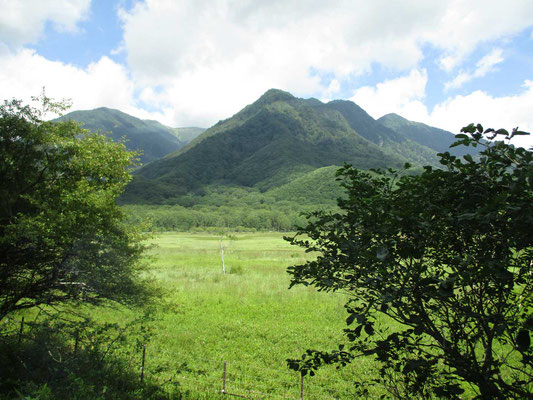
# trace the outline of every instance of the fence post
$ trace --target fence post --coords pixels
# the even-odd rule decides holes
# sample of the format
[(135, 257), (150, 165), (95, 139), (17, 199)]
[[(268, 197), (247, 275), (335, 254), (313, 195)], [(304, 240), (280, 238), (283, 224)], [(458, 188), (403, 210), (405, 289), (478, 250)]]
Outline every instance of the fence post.
[(222, 393), (225, 394), (226, 392), (226, 379), (227, 367), (227, 363), (228, 362), (224, 361), (223, 379), (223, 384)]
[(22, 338), (23, 331), (24, 327), (24, 316), (22, 316), (21, 321), (19, 335), (18, 340), (18, 344), (20, 345)]
[(142, 363), (141, 369), (141, 373), (140, 378), (142, 384), (144, 380), (145, 358), (146, 352), (146, 344), (143, 345)]
[(304, 375), (302, 372), (300, 382), (300, 400), (303, 400), (304, 398)]
[(76, 330), (75, 335), (75, 339), (74, 352), (74, 356), (77, 356), (79, 341), (79, 330)]

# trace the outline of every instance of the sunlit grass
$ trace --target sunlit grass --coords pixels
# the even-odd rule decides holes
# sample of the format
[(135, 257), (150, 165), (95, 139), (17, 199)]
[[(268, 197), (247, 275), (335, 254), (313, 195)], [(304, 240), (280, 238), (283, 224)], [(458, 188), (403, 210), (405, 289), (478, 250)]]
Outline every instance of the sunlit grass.
[[(318, 292), (311, 288), (298, 287), (288, 290), (290, 278), (286, 271), (287, 266), (304, 262), (312, 256), (284, 241), (279, 233), (238, 234), (234, 241), (224, 240), (224, 256), (227, 274), (223, 275), (220, 253), (220, 238), (215, 235), (183, 233), (167, 233), (154, 238), (152, 273), (165, 291), (165, 300), (168, 306), (158, 311), (153, 328), (153, 336), (148, 346), (147, 373), (151, 373), (149, 366), (164, 362), (177, 372), (176, 376), (165, 376), (161, 373), (160, 379), (178, 379), (184, 392), (215, 394), (222, 389), (223, 364), (227, 362), (227, 390), (239, 394), (272, 398), (299, 398), (299, 375), (287, 368), (286, 359), (299, 357), (307, 348), (330, 350), (345, 340), (342, 336), (346, 314), (343, 306), (345, 299), (342, 295)], [(372, 370), (369, 361), (363, 360), (344, 370), (326, 368), (313, 378), (305, 378), (305, 398), (350, 398), (353, 374), (366, 375)]]

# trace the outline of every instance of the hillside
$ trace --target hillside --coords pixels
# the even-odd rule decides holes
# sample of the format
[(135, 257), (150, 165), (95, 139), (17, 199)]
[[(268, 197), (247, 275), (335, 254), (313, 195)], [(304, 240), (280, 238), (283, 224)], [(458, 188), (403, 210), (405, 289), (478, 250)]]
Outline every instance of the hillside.
[[(205, 188), (212, 186), (249, 187), (263, 192), (269, 191), (277, 197), (302, 198), (302, 182), (314, 182), (311, 187), (318, 187), (317, 178), (331, 180), (332, 172), (308, 175), (317, 169), (349, 163), (361, 169), (393, 167), (399, 167), (406, 162), (419, 165), (438, 165), (436, 154), (444, 144), (453, 142), (453, 134), (432, 128), (412, 134), (402, 129), (403, 125), (390, 123), (392, 117), (385, 117), (376, 121), (361, 108), (352, 102), (339, 100), (323, 103), (315, 99), (300, 99), (280, 90), (272, 89), (230, 118), (221, 121), (198, 136), (183, 148), (138, 170), (134, 179), (127, 189), (122, 201), (129, 203), (177, 203), (179, 197), (187, 195), (201, 195)], [(438, 149), (424, 145), (435, 141), (443, 144)], [(329, 167), (325, 171), (334, 171)]]
[(126, 146), (129, 150), (142, 151), (141, 162), (144, 164), (164, 156), (177, 150), (182, 147), (194, 137), (203, 131), (201, 128), (170, 128), (154, 120), (142, 120), (122, 112), (118, 110), (102, 107), (92, 110), (75, 111), (67, 114), (59, 119), (70, 119), (82, 123), (84, 128), (93, 131), (100, 131), (104, 133), (111, 132), (111, 136), (113, 140), (118, 141), (124, 137)]
[(189, 143), (206, 130), (205, 128), (191, 127), (183, 127), (179, 128), (172, 128), (171, 130), (177, 138), (181, 141), (185, 143)]
[(474, 149), (461, 146), (455, 147), (451, 149), (449, 147), (455, 140), (454, 135), (447, 131), (438, 128), (432, 127), (422, 123), (410, 121), (396, 114), (392, 113), (383, 116), (377, 120), (378, 123), (387, 128), (438, 153), (448, 151), (457, 156), (465, 155), (468, 151), (472, 152)]
[[(248, 106), (231, 118), (220, 122), (195, 139), (184, 149), (163, 159), (155, 161), (137, 172), (138, 178), (131, 185), (126, 195), (135, 193), (136, 197), (143, 192), (145, 201), (156, 195), (152, 190), (162, 186), (175, 192), (166, 196), (182, 195), (210, 184), (235, 185), (259, 188), (263, 190), (282, 185), (303, 174), (319, 168), (349, 162), (361, 168), (399, 166), (407, 160), (400, 155), (386, 153), (376, 144), (363, 137), (353, 130), (343, 116), (336, 110), (303, 100), (278, 90), (270, 90), (254, 103)], [(138, 187), (146, 185), (149, 180), (150, 192)]]

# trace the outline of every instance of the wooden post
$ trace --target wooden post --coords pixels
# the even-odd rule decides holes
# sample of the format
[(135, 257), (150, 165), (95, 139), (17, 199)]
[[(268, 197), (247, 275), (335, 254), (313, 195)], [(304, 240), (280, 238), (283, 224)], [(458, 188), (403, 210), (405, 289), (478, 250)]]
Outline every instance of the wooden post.
[(228, 362), (224, 361), (223, 382), (223, 384), (222, 393), (225, 394), (226, 392), (226, 379), (227, 367), (227, 363)]
[(225, 274), (226, 273), (224, 259), (224, 250), (223, 241), (221, 238), (220, 244), (221, 256), (222, 262), (222, 266), (223, 274)]
[(144, 343), (143, 347), (142, 362), (141, 371), (141, 373), (140, 378), (142, 384), (144, 380), (145, 358), (146, 352), (146, 346)]
[(79, 332), (80, 331), (76, 330), (75, 335), (75, 341), (74, 352), (74, 356), (77, 356), (79, 341)]
[(22, 316), (21, 321), (19, 335), (18, 340), (18, 344), (20, 345), (22, 338), (23, 331), (24, 327), (24, 316)]
[(304, 398), (304, 375), (302, 372), (301, 376), (300, 385), (300, 399), (303, 400)]

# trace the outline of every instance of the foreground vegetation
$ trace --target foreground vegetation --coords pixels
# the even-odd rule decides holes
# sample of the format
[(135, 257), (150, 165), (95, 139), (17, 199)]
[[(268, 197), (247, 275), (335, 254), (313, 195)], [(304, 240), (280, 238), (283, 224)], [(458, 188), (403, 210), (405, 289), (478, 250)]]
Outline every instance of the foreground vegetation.
[[(287, 290), (289, 283), (286, 267), (315, 257), (283, 241), (281, 233), (237, 233), (231, 241), (224, 238), (226, 274), (221, 273), (220, 236), (215, 234), (166, 233), (152, 239), (152, 274), (164, 291), (162, 304), (151, 308), (149, 318), (141, 315), (146, 311), (111, 308), (82, 309), (101, 327), (100, 345), (95, 347), (96, 339), (89, 340), (90, 332), (79, 343), (81, 364), (67, 371), (65, 362), (72, 362), (75, 340), (75, 334), (63, 325), (63, 344), (41, 344), (43, 358), (51, 369), (65, 367), (62, 371), (61, 391), (52, 391), (54, 371), (47, 370), (33, 377), (37, 382), (20, 382), (16, 386), (21, 394), (51, 392), (51, 398), (185, 398), (219, 399), (221, 395), (224, 361), (228, 362), (226, 392), (265, 398), (298, 398), (300, 393), (300, 375), (288, 369), (286, 359), (298, 356), (308, 348), (322, 348), (330, 343), (342, 340), (341, 330), (346, 314), (343, 305), (346, 299), (341, 295), (329, 295), (305, 288)], [(370, 376), (373, 362), (363, 358), (346, 370), (325, 369), (313, 378), (306, 377), (304, 383), (305, 399), (351, 398), (353, 376)], [(27, 324), (21, 345), (23, 354), (37, 350)], [(11, 355), (17, 347), (19, 315), (11, 326)], [(139, 385), (143, 344), (146, 345), (145, 385)], [(99, 359), (116, 336), (121, 338), (111, 346), (111, 353), (89, 368), (88, 359)], [(35, 314), (26, 313), (26, 321), (33, 321)], [(48, 349), (57, 361), (62, 357), (62, 364), (50, 359)], [(130, 326), (119, 336), (119, 327)], [(109, 382), (115, 377), (115, 386)]]
[[(222, 387), (223, 362), (227, 361), (228, 380), (226, 391), (243, 395), (255, 393), (260, 397), (275, 398), (298, 398), (300, 375), (288, 370), (285, 359), (298, 355), (307, 348), (325, 346), (330, 340), (341, 340), (339, 330), (345, 317), (343, 295), (328, 296), (311, 289), (287, 290), (289, 282), (285, 267), (313, 257), (283, 241), (280, 234), (264, 234), (238, 234), (232, 242), (224, 241), (227, 275), (222, 274), (220, 251), (220, 239), (217, 235), (163, 234), (154, 241), (159, 246), (152, 251), (156, 257), (153, 272), (166, 291), (168, 306), (158, 311), (151, 342), (148, 347), (150, 365), (166, 362), (173, 365), (176, 375), (172, 378), (163, 374), (160, 378), (177, 380), (183, 392), (216, 394)], [(316, 380), (304, 382), (306, 398), (347, 398), (351, 392), (351, 376), (355, 373), (363, 375), (368, 373), (368, 360), (347, 371), (325, 370)]]
[[(291, 286), (300, 284), (333, 293), (339, 291), (350, 294), (345, 307), (349, 313), (345, 334), (351, 345), (333, 352), (309, 352), (302, 360), (294, 360), (291, 366), (302, 373), (312, 372), (322, 364), (345, 365), (361, 355), (372, 355), (380, 364), (380, 378), (374, 383), (387, 388), (395, 399), (463, 398), (464, 386), (469, 385), (480, 399), (516, 399), (533, 398), (533, 350), (530, 332), (533, 328), (533, 240), (530, 233), (533, 222), (533, 152), (507, 144), (514, 136), (528, 134), (518, 130), (484, 129), (480, 124), (463, 128), (456, 144), (483, 148), (477, 161), (469, 154), (460, 159), (448, 153), (440, 154), (441, 170), (426, 166), (420, 175), (400, 176), (392, 170), (376, 178), (349, 166), (338, 171), (348, 196), (338, 203), (341, 212), (331, 213), (316, 212), (292, 242), (318, 254), (317, 259), (290, 268)], [(354, 376), (363, 396), (368, 389), (369, 381)], [(385, 316), (397, 322), (397, 329), (393, 330), (379, 318)]]
[[(344, 198), (329, 177), (337, 167), (284, 169), (254, 185), (217, 187), (211, 178), (174, 193), (166, 191), (172, 180), (152, 181), (157, 203), (172, 207), (129, 206), (127, 218), (116, 202), (130, 178), (129, 172), (136, 155), (103, 137), (81, 130), (74, 122), (43, 122), (41, 113), (64, 108), (43, 96), (41, 112), (14, 100), (0, 107), (0, 153), (6, 162), (1, 166), (3, 211), (0, 216), (0, 398), (120, 399), (219, 398), (222, 392), (244, 397), (293, 398), (305, 393), (305, 398), (377, 397), (387, 390), (394, 398), (473, 397), (486, 399), (533, 398), (532, 295), (533, 153), (505, 143), (524, 131), (484, 130), (481, 125), (465, 127), (456, 144), (485, 147), (476, 160), (468, 154), (461, 160), (449, 153), (439, 154), (443, 169), (426, 166), (421, 174), (399, 177), (393, 169), (371, 175), (346, 165), (337, 173), (346, 192)], [(158, 228), (197, 231), (211, 227), (217, 234), (166, 234), (152, 240), (157, 246), (146, 253), (146, 236), (137, 224), (149, 217)], [(307, 251), (290, 248), (279, 234), (229, 234), (247, 229), (285, 231), (303, 221), (296, 211), (324, 208), (307, 216), (307, 223), (291, 241)], [(346, 341), (332, 351), (317, 350), (342, 341), (341, 326), (348, 310)], [(130, 198), (146, 192), (146, 186), (132, 186)], [(268, 158), (269, 166), (281, 167), (275, 158)], [(342, 372), (329, 369), (332, 363), (344, 367)], [(244, 164), (234, 171), (252, 171)], [(259, 176), (269, 169), (260, 164)], [(286, 288), (302, 284), (290, 293)], [(293, 357), (307, 348), (302, 358)], [(506, 140), (490, 142), (500, 135)]]

